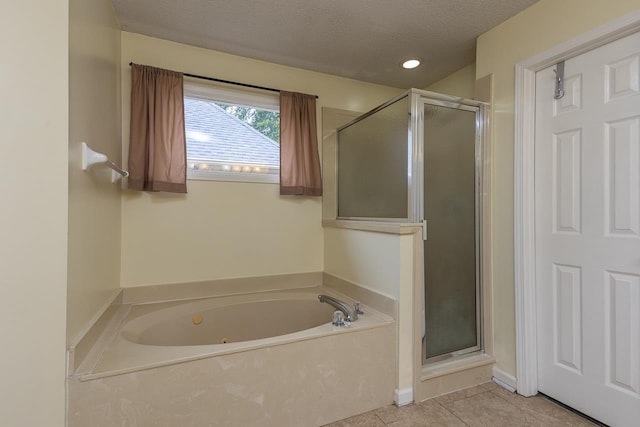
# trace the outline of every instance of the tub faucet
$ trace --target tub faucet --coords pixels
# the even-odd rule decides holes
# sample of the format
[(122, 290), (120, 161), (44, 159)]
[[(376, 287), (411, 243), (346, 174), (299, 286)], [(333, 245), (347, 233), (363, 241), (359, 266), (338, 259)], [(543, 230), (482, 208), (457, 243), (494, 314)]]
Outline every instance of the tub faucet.
[(320, 302), (326, 303), (334, 307), (344, 313), (346, 317), (345, 321), (346, 320), (350, 322), (354, 321), (358, 319), (358, 315), (357, 311), (346, 303), (330, 296), (326, 295), (319, 295), (318, 298)]

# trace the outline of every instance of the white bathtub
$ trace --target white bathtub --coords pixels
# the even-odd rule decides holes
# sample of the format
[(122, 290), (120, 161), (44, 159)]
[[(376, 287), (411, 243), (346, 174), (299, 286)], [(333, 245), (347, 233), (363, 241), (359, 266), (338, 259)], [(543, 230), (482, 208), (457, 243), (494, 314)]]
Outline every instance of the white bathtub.
[[(118, 328), (112, 334), (112, 338), (91, 370), (77, 375), (79, 379), (84, 380), (119, 374), (221, 355), (234, 353), (337, 334), (347, 333), (382, 326), (394, 320), (367, 307), (363, 316), (346, 327), (336, 327), (331, 324), (331, 317), (336, 308), (318, 301), (319, 293), (331, 294), (330, 290), (319, 288), (304, 288), (299, 290), (257, 293), (182, 301), (146, 304), (124, 305), (120, 310), (125, 310)], [(336, 297), (352, 305), (354, 301), (334, 293)]]
[(392, 403), (395, 383), (395, 323), (393, 319), (366, 306), (364, 315), (345, 328), (331, 325), (331, 315), (335, 309), (317, 298), (320, 293), (329, 294), (352, 304), (351, 300), (326, 288), (318, 287), (289, 291), (268, 292), (184, 301), (122, 306), (118, 325), (109, 335), (108, 346), (94, 353), (100, 355), (90, 369), (72, 376), (69, 383), (70, 426), (104, 425), (223, 426), (316, 426)]
[(122, 328), (122, 336), (128, 340), (138, 344), (161, 346), (182, 346), (228, 344), (277, 337), (313, 328), (328, 323), (335, 309), (330, 305), (319, 302), (316, 294), (302, 293), (266, 293), (227, 298), (217, 298), (179, 304), (171, 307), (161, 308), (128, 321)]

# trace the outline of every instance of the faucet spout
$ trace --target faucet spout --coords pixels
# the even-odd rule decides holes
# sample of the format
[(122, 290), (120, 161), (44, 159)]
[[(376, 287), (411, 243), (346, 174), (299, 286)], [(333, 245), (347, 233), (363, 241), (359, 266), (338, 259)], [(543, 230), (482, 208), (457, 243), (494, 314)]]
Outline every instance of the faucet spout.
[(346, 303), (333, 297), (326, 295), (319, 295), (318, 298), (321, 303), (326, 303), (330, 305), (343, 312), (346, 316), (346, 320), (351, 322), (358, 319), (358, 313), (350, 306)]

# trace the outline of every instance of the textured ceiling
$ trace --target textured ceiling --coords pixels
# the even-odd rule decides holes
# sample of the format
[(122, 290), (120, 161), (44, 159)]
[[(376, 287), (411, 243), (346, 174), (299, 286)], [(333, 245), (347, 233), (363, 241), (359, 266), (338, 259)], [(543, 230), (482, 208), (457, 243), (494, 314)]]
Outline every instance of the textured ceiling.
[[(475, 58), (475, 41), (478, 36), (533, 4), (538, 0), (180, 0), (112, 0), (123, 30), (252, 58), (400, 88), (422, 88), (473, 62)], [(424, 59), (423, 65), (413, 70), (402, 70), (399, 64), (403, 59), (416, 56)]]

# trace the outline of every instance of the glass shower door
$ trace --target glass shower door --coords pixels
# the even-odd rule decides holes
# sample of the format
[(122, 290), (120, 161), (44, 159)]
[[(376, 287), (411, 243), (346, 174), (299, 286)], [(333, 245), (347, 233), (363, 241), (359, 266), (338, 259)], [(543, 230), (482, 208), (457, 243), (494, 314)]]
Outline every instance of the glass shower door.
[(460, 354), (480, 350), (479, 305), (477, 208), (476, 121), (477, 108), (424, 103), (424, 218), (427, 222), (427, 239), (424, 243), (425, 315), (424, 361), (429, 362)]

